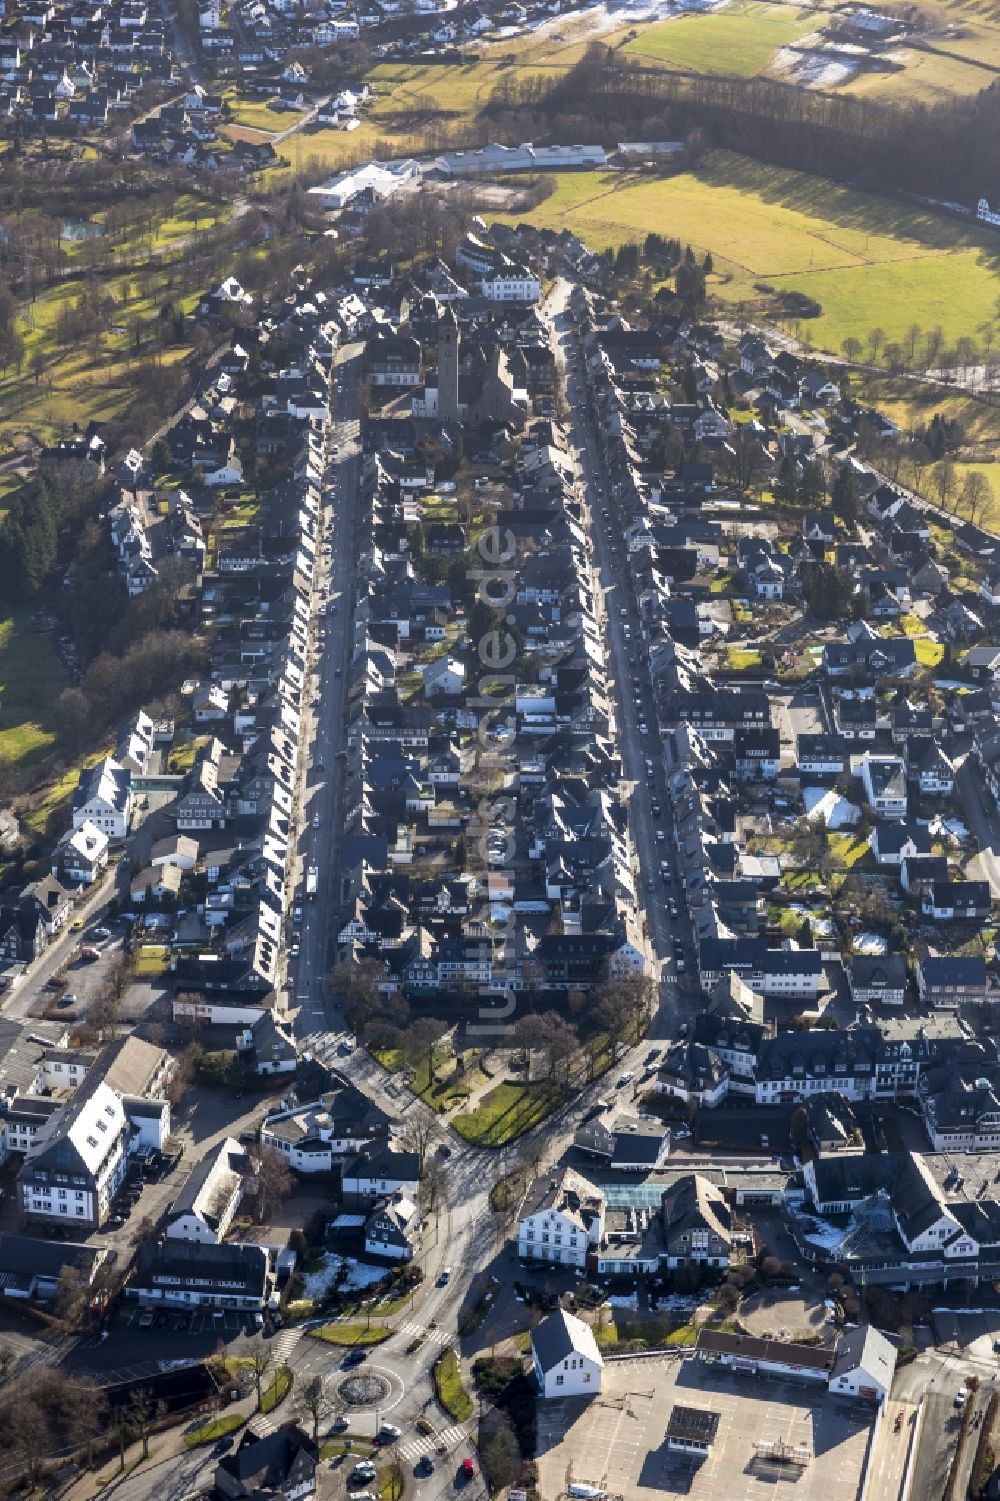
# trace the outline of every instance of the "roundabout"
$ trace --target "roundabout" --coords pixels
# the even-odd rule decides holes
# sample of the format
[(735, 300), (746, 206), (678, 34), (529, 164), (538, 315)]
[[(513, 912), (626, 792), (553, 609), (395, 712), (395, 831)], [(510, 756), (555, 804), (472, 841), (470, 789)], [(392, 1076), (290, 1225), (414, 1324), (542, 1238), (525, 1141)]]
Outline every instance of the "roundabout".
[(370, 1367), (361, 1371), (353, 1371), (335, 1380), (335, 1389), (337, 1397), (344, 1407), (355, 1413), (375, 1411), (383, 1415), (392, 1410), (403, 1400), (405, 1393), (405, 1384), (401, 1376), (385, 1367)]
[(375, 1370), (351, 1374), (339, 1382), (337, 1388), (338, 1395), (346, 1405), (357, 1408), (381, 1406), (389, 1396), (391, 1391), (391, 1381)]

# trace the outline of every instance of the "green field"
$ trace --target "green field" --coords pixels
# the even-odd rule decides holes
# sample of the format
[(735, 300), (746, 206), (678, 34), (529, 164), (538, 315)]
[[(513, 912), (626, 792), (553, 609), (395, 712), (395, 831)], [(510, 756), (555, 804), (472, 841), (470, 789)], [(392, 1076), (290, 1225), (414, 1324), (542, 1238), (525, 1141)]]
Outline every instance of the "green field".
[(51, 721), (55, 700), (66, 685), (66, 677), (51, 634), (32, 631), (30, 618), (26, 613), (18, 612), (0, 616), (0, 755), (15, 766), (24, 767), (39, 760), (53, 745), (56, 737)]
[(948, 340), (966, 334), (976, 337), (993, 318), (1000, 288), (998, 244), (946, 218), (804, 174), (761, 165), (727, 152), (712, 152), (695, 171), (668, 178), (640, 178), (602, 172), (558, 176), (553, 195), (525, 216), (534, 223), (573, 230), (594, 250), (641, 238), (652, 229), (712, 254), (715, 268), (709, 291), (726, 304), (752, 303), (760, 297), (755, 284), (804, 292), (822, 304), (823, 316), (802, 324), (802, 335), (818, 348), (837, 351), (848, 334), (863, 338), (873, 326), (882, 327), (889, 339), (901, 338), (912, 322), (928, 329), (940, 323)]
[(815, 11), (749, 1), (729, 6), (719, 13), (686, 15), (656, 23), (626, 45), (624, 50), (639, 57), (664, 62), (674, 67), (702, 74), (752, 76), (764, 70), (780, 48), (815, 30), (822, 20)]
[(501, 1083), (488, 1093), (472, 1112), (454, 1116), (453, 1127), (464, 1139), (476, 1145), (495, 1147), (505, 1145), (541, 1121), (563, 1102), (566, 1094), (559, 1085)]

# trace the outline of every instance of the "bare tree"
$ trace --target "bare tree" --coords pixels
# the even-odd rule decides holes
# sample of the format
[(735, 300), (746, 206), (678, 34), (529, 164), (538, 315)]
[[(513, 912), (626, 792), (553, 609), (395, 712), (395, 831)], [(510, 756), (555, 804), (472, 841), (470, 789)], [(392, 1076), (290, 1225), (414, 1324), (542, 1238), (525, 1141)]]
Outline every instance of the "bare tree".
[(66, 1262), (61, 1269), (57, 1285), (55, 1301), (55, 1310), (58, 1317), (71, 1329), (77, 1329), (89, 1305), (90, 1293), (78, 1268)]
[(50, 1434), (47, 1414), (30, 1393), (17, 1396), (3, 1411), (2, 1420), (3, 1434), (8, 1446), (19, 1456), (24, 1466), (29, 1484), (33, 1487), (37, 1477), (38, 1465)]
[(258, 1411), (262, 1410), (263, 1386), (263, 1379), (273, 1364), (274, 1360), (273, 1349), (261, 1339), (257, 1338), (251, 1342), (248, 1352), (255, 1383)]
[(323, 1376), (318, 1373), (308, 1381), (300, 1391), (298, 1402), (299, 1411), (309, 1420), (311, 1426), (313, 1442), (318, 1445), (320, 1425), (329, 1416), (333, 1409), (333, 1404), (327, 1392)]
[(0, 1341), (0, 1384), (5, 1383), (9, 1377), (16, 1363), (16, 1353), (13, 1347), (5, 1341)]
[(415, 1105), (404, 1125), (401, 1135), (401, 1140), (406, 1147), (417, 1155), (420, 1174), (424, 1173), (428, 1150), (433, 1139), (434, 1127), (431, 1118)]
[(267, 1146), (260, 1149), (256, 1164), (256, 1173), (258, 1188), (258, 1222), (262, 1223), (267, 1219), (271, 1209), (290, 1193), (294, 1185), (294, 1178), (287, 1162), (283, 1155), (273, 1147)]
[(159, 1408), (161, 1411), (165, 1404), (155, 1404), (150, 1388), (139, 1387), (133, 1394), (127, 1408), (129, 1424), (136, 1432), (142, 1444), (142, 1459), (147, 1460), (149, 1452), (149, 1439), (153, 1417)]
[(607, 1033), (612, 1046), (613, 1060), (617, 1062), (620, 1048), (638, 1042), (650, 1020), (658, 1000), (657, 982), (649, 975), (609, 974), (592, 991), (593, 1013)]

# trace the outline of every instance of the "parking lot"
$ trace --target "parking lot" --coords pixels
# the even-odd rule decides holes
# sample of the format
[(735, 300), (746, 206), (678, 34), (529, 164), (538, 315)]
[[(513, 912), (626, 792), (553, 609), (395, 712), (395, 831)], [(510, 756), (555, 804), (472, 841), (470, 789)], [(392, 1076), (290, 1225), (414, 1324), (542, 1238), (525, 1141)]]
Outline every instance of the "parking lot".
[[(651, 1491), (728, 1501), (757, 1501), (774, 1494), (776, 1484), (794, 1486), (796, 1501), (854, 1501), (859, 1492), (874, 1415), (872, 1408), (831, 1398), (824, 1391), (755, 1376), (735, 1375), (688, 1358), (661, 1357), (607, 1362), (601, 1395), (592, 1401), (570, 1400), (540, 1402), (538, 1423), (540, 1490), (547, 1496), (564, 1495), (570, 1483), (589, 1484), (631, 1501)], [(669, 1452), (664, 1432), (675, 1403), (719, 1414), (718, 1432), (705, 1460)], [(804, 1468), (755, 1457), (754, 1440), (780, 1440), (808, 1447), (814, 1457)]]

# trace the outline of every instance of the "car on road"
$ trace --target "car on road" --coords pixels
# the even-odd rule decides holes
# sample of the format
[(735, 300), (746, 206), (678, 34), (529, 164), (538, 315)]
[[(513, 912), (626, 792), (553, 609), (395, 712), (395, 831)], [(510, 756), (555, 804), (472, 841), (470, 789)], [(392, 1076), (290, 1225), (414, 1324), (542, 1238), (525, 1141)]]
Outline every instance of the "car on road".
[(446, 1266), (439, 1275), (438, 1282), (438, 1286), (445, 1286), (451, 1281), (452, 1270), (450, 1267)]
[(342, 1362), (342, 1368), (351, 1368), (365, 1362), (367, 1358), (367, 1352), (364, 1348), (355, 1347), (346, 1354)]
[(462, 1461), (460, 1469), (463, 1477), (468, 1479), (473, 1477), (475, 1473), (474, 1465), (472, 1459), (467, 1457)]
[(690, 1138), (692, 1134), (691, 1128), (682, 1125), (672, 1128), (675, 1138), (680, 1139)]
[(320, 826), (320, 819), (318, 813), (312, 817), (311, 825), (313, 829), (318, 829)]
[(635, 1076), (633, 1071), (625, 1071), (619, 1078), (617, 1082), (619, 1088), (629, 1084)]
[(668, 908), (671, 918), (676, 919), (679, 914), (677, 902), (672, 896), (668, 900)]
[(434, 1461), (427, 1455), (423, 1455), (414, 1467), (414, 1474), (422, 1476), (428, 1476), (434, 1473)]
[(67, 991), (62, 995), (60, 1002), (60, 1006), (68, 1006), (77, 1004), (79, 998), (75, 992)]
[(441, 1142), (437, 1148), (437, 1155), (445, 1159), (450, 1158), (452, 1151), (451, 1147), (447, 1143)]
[(401, 1437), (402, 1430), (397, 1426), (391, 1423), (381, 1423), (379, 1430), (379, 1437), (386, 1440), (393, 1441)]
[(956, 1394), (953, 1405), (960, 1410), (964, 1406), (968, 1395), (967, 1391), (963, 1386)]
[(92, 929), (90, 936), (96, 940), (103, 941), (111, 938), (112, 934), (109, 928), (103, 926), (99, 926)]

